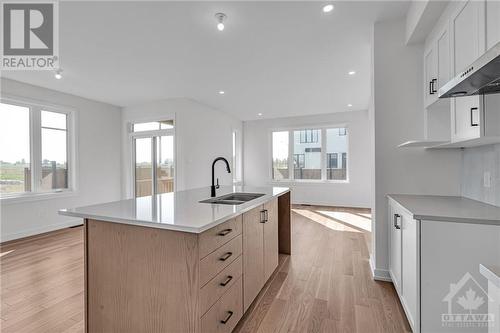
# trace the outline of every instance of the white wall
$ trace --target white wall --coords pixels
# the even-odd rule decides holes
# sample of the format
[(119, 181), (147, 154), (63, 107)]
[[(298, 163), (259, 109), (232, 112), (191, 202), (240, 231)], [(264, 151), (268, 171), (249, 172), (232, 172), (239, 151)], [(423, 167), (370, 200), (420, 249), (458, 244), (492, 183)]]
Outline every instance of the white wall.
[[(176, 190), (181, 190), (207, 186), (211, 185), (211, 166), (214, 159), (219, 156), (225, 157), (232, 164), (232, 131), (236, 130), (239, 134), (241, 148), (241, 140), (242, 122), (239, 120), (220, 111), (186, 98), (177, 98), (152, 102), (142, 105), (123, 108), (122, 121), (123, 155), (123, 173), (124, 193), (125, 197), (132, 197), (132, 169), (131, 140), (126, 125), (133, 121), (150, 120), (175, 119), (176, 167)], [(219, 162), (216, 168), (216, 175), (220, 180), (221, 185), (227, 185), (232, 184), (232, 174), (228, 174), (223, 163)]]
[(292, 203), (299, 203), (359, 207), (370, 207), (371, 199), (371, 171), (372, 164), (371, 159), (369, 134), (370, 130), (367, 111), (354, 111), (352, 112), (342, 112), (323, 115), (250, 121), (244, 122), (243, 159), (245, 184), (258, 186), (262, 185), (277, 184), (270, 179), (271, 159), (271, 141), (270, 132), (274, 129), (284, 129), (288, 128), (335, 125), (347, 125), (349, 136), (348, 166), (350, 183), (301, 183), (279, 182), (280, 185), (292, 187)]
[(375, 257), (371, 259), (375, 269), (386, 272), (388, 265), (388, 224), (386, 195), (391, 193), (412, 194), (460, 195), (461, 161), (461, 152), (457, 150), (441, 150), (405, 149), (397, 148), (398, 144), (413, 139), (422, 139), (424, 131), (424, 115), (422, 83), (423, 63), (423, 45), (405, 46), (405, 21), (400, 21), (376, 23), (374, 27), (373, 55), (374, 67), (374, 119), (375, 141), (375, 219), (374, 223), (375, 235)]
[(12, 97), (25, 98), (47, 103), (70, 107), (76, 110), (77, 156), (77, 191), (71, 196), (20, 203), (1, 203), (1, 227), (0, 240), (5, 241), (45, 232), (81, 223), (81, 221), (70, 217), (64, 217), (57, 214), (58, 209), (87, 205), (95, 203), (111, 201), (120, 199), (121, 193), (121, 115), (120, 108), (110, 105), (51, 90), (6, 79), (1, 79), (1, 93)]

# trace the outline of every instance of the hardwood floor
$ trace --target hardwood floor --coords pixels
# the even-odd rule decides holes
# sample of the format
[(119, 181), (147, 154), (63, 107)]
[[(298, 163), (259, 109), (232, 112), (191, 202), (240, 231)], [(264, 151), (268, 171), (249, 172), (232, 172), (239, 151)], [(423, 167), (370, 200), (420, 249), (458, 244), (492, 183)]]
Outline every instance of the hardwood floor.
[[(391, 283), (372, 281), (368, 262), (370, 237), (370, 210), (339, 208), (294, 206), (292, 214), (292, 256), (280, 255), (280, 265), (234, 332), (410, 332), (409, 326)], [(83, 228), (73, 228), (1, 246), (0, 332), (83, 332)]]
[(407, 332), (411, 331), (394, 289), (391, 283), (374, 281), (371, 276), (369, 265), (370, 228), (371, 217), (370, 210), (342, 208), (294, 206), (292, 210), (292, 256), (280, 255), (280, 266), (250, 309), (236, 328), (235, 332), (393, 332)]

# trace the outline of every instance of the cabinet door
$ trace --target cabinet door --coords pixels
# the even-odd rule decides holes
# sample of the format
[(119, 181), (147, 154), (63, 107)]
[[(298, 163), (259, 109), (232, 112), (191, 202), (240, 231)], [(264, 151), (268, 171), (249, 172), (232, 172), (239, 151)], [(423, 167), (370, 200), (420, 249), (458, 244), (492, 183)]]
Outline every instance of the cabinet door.
[(264, 225), (264, 281), (267, 281), (277, 267), (278, 265), (278, 199), (274, 199), (264, 204), (264, 209), (266, 212), (266, 221)]
[(440, 88), (450, 80), (450, 52), (449, 33), (447, 27), (439, 36), (436, 44), (437, 52), (437, 76), (436, 91)]
[[(453, 70), (455, 75), (459, 74), (474, 62), (485, 50), (485, 25), (484, 0), (480, 1), (468, 1), (460, 5), (451, 19), (451, 30), (453, 35), (452, 42), (452, 55)], [(480, 96), (471, 96), (469, 97), (455, 98), (452, 104), (452, 141), (461, 141), (480, 137), (480, 126), (479, 122), (480, 108)]]
[(500, 1), (496, 0), (487, 0), (486, 3), (486, 49), (489, 49), (495, 45), (500, 42)]
[(418, 269), (418, 263), (417, 222), (413, 219), (411, 215), (406, 212), (401, 212), (402, 248), (402, 295), (407, 311), (408, 319), (415, 331), (418, 331), (415, 326), (416, 321), (419, 317), (417, 312), (418, 279), (419, 274)]
[(425, 104), (428, 105), (432, 104), (437, 98), (436, 89), (437, 91), (437, 72), (436, 55), (436, 51), (434, 47), (431, 47), (425, 54), (424, 59), (425, 65), (424, 63), (425, 68), (424, 87), (425, 100)]
[(394, 204), (389, 200), (388, 214), (390, 245), (390, 260), (389, 267), (390, 273), (395, 289), (401, 294), (401, 252), (402, 248), (401, 243), (401, 228), (400, 230), (401, 217), (396, 211)]
[(263, 260), (264, 250), (264, 243), (263, 239), (264, 225), (261, 221), (263, 206), (259, 206), (243, 214), (243, 262), (244, 268), (243, 272), (244, 276), (243, 284), (244, 302), (244, 311), (246, 311), (260, 291), (264, 284), (264, 264)]

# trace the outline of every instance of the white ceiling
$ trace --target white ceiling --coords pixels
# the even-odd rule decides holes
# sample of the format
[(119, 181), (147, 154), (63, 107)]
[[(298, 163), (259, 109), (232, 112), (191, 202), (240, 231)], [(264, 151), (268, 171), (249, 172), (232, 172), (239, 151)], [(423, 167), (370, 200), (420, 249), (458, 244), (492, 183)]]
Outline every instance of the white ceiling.
[[(322, 13), (323, 2), (136, 2), (60, 2), (60, 54), (64, 77), (60, 80), (54, 80), (53, 73), (24, 71), (1, 73), (5, 77), (121, 106), (130, 106), (153, 100), (175, 97), (187, 97), (223, 110), (245, 120), (258, 118), (257, 113), (261, 112), (265, 118), (337, 112), (367, 108), (370, 94), (370, 33), (374, 21), (404, 17), (409, 3), (398, 1), (335, 1), (335, 10), (329, 14)], [(227, 13), (226, 29), (222, 32), (216, 30), (215, 12)], [(357, 71), (353, 77), (346, 74), (351, 70)], [(218, 94), (219, 89), (226, 92), (223, 96)]]

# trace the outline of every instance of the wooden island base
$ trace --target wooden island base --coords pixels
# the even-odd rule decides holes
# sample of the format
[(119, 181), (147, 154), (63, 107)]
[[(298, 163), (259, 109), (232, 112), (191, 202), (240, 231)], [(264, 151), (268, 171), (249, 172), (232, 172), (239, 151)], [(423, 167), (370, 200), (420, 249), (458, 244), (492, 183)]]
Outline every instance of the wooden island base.
[(278, 265), (278, 251), (290, 255), (291, 240), (290, 229), (290, 193), (286, 192), (281, 196), (199, 234), (102, 221), (85, 218), (85, 332), (231, 332)]

